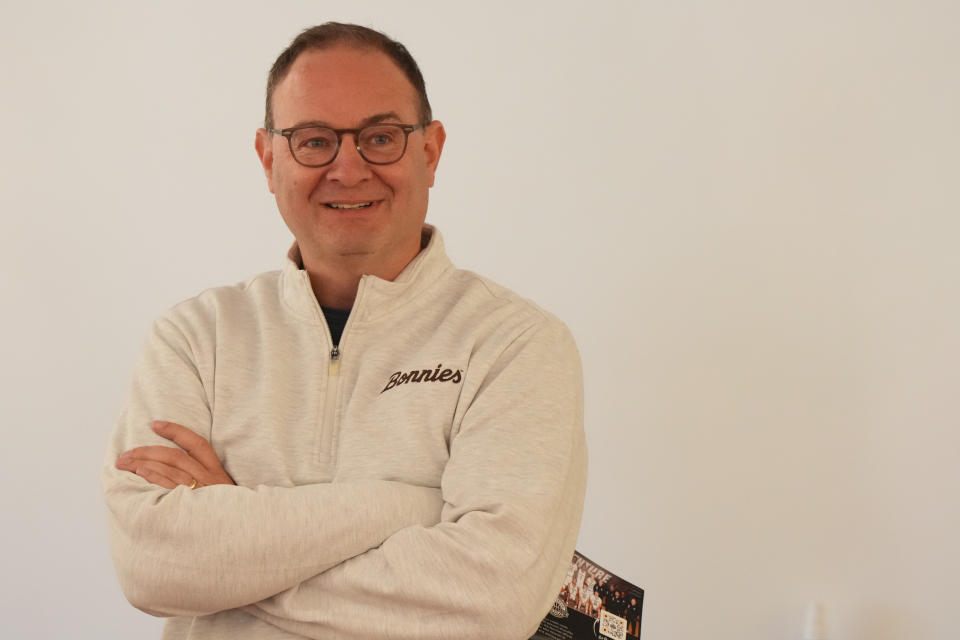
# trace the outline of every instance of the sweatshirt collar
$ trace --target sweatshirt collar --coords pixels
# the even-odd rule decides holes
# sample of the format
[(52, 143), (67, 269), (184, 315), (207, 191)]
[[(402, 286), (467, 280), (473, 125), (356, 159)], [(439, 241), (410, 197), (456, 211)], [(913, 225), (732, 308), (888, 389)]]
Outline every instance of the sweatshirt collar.
[[(350, 315), (358, 321), (374, 320), (415, 299), (442, 275), (453, 266), (446, 254), (442, 237), (439, 231), (431, 225), (424, 225), (422, 232), (422, 250), (392, 282), (370, 275), (362, 276), (356, 301)], [(308, 273), (301, 268), (302, 258), (298, 245), (295, 241), (287, 254), (280, 277), (280, 292), (286, 306), (300, 318), (315, 323), (324, 323), (323, 316), (311, 286)]]

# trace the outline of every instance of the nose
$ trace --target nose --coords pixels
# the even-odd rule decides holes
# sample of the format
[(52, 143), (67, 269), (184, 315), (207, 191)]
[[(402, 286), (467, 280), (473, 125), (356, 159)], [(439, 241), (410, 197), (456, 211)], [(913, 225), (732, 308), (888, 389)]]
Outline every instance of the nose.
[(358, 150), (354, 134), (344, 134), (336, 158), (328, 167), (326, 178), (338, 182), (347, 187), (354, 186), (371, 177), (371, 167), (362, 157)]

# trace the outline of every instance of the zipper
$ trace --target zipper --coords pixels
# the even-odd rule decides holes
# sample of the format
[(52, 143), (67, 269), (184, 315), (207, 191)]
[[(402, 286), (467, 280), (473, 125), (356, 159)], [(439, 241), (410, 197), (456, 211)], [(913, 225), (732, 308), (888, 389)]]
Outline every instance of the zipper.
[[(335, 456), (335, 450), (339, 431), (338, 416), (338, 394), (340, 377), (339, 375), (342, 358), (342, 353), (338, 344), (334, 344), (329, 352), (328, 373), (323, 412), (323, 422), (321, 426), (322, 438), (320, 449), (320, 457), (328, 461), (332, 462)], [(349, 330), (364, 291), (366, 276), (362, 276), (353, 308), (341, 335), (339, 343), (342, 343)], [(327, 335), (332, 345), (332, 338), (325, 320)]]
[(330, 353), (329, 373), (330, 377), (335, 377), (339, 375), (340, 361), (340, 353), (338, 345), (334, 345)]
[(324, 403), (323, 422), (321, 430), (323, 434), (323, 440), (321, 444), (321, 456), (329, 460), (333, 458), (333, 446), (338, 425), (336, 423), (338, 392), (339, 385), (340, 353), (338, 345), (334, 345), (330, 353), (330, 359), (328, 367), (328, 376)]

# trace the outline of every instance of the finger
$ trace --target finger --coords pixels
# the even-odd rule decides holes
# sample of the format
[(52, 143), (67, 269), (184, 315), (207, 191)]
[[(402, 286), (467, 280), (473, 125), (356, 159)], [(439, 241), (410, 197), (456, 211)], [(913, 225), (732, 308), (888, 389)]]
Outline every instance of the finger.
[(222, 469), (220, 461), (213, 448), (205, 438), (185, 427), (174, 423), (162, 421), (154, 421), (153, 426), (154, 431), (163, 437), (174, 442), (198, 461), (209, 471), (218, 471)]
[(195, 478), (202, 477), (208, 473), (203, 465), (188, 453), (177, 448), (164, 446), (144, 446), (133, 449), (122, 454), (117, 461), (118, 467), (122, 464), (129, 464), (140, 461), (150, 461), (162, 463), (168, 466), (177, 468)]
[(148, 461), (140, 461), (135, 472), (142, 477), (147, 473), (159, 478), (163, 478), (171, 482), (174, 486), (161, 485), (169, 488), (173, 488), (178, 485), (183, 485), (189, 487), (193, 485), (195, 478), (179, 469), (158, 462)]
[(131, 469), (131, 472), (141, 477), (150, 483), (156, 485), (169, 489), (173, 489), (179, 484), (168, 477), (147, 463), (141, 462), (135, 468)]

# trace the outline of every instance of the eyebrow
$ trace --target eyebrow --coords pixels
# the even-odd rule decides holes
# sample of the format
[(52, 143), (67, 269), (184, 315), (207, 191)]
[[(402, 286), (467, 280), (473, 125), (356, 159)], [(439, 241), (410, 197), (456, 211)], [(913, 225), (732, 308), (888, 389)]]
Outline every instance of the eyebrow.
[[(356, 128), (360, 129), (370, 125), (381, 123), (387, 121), (391, 121), (402, 122), (400, 117), (395, 111), (390, 111), (370, 116), (362, 120)], [(334, 129), (337, 128), (326, 122), (318, 120), (305, 120), (297, 123), (289, 129), (307, 126), (319, 126)]]

